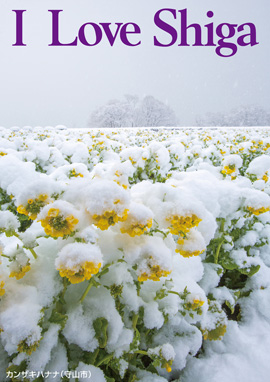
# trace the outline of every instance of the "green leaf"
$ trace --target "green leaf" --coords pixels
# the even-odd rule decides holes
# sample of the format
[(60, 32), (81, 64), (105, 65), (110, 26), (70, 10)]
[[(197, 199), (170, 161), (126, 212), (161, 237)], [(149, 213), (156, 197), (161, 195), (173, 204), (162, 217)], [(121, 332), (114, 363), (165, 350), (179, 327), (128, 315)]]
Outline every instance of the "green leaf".
[(11, 365), (7, 368), (7, 372), (10, 371), (10, 372), (15, 373), (17, 374), (22, 372), (26, 370), (27, 366), (27, 361), (25, 360), (21, 362), (20, 365)]
[(221, 263), (222, 261), (222, 265), (225, 269), (229, 270), (233, 270), (238, 268), (237, 264), (228, 256), (224, 256), (226, 257), (223, 257)]
[(235, 309), (233, 305), (227, 300), (225, 302), (226, 305), (230, 310), (233, 315)]
[(90, 364), (94, 365), (96, 361), (97, 357), (99, 353), (99, 348), (98, 348), (93, 352), (84, 352), (83, 359), (84, 363), (89, 364)]
[(49, 322), (53, 323), (58, 324), (60, 325), (62, 330), (64, 329), (66, 322), (68, 318), (68, 316), (59, 312), (55, 309), (52, 312), (51, 316), (49, 320)]
[(43, 382), (44, 380), (42, 376), (41, 375), (32, 382)]
[(240, 298), (241, 292), (239, 291), (235, 291), (234, 294), (235, 300), (238, 300)]
[(158, 373), (156, 369), (153, 364), (152, 362), (147, 368), (147, 371), (151, 372), (151, 373), (159, 375), (158, 374)]
[(161, 289), (156, 292), (156, 296), (155, 296), (154, 300), (160, 300), (166, 297), (167, 295), (168, 297), (168, 291), (164, 288)]
[(134, 334), (134, 335), (132, 343), (130, 345), (130, 349), (131, 351), (134, 350), (138, 349), (140, 344), (141, 336), (139, 330), (136, 328), (135, 327)]
[(210, 331), (206, 331), (204, 334), (204, 339), (207, 340), (205, 339), (212, 341), (221, 340), (223, 337), (226, 331), (226, 325), (220, 323), (215, 329)]
[(84, 354), (83, 350), (77, 345), (75, 344), (68, 344), (67, 347), (67, 351), (69, 363), (69, 369), (71, 370), (76, 369), (80, 361), (84, 360), (83, 358)]
[(259, 271), (260, 267), (260, 265), (254, 266), (256, 265), (253, 265), (249, 268), (243, 268), (241, 269), (240, 267), (239, 271), (243, 274), (250, 277), (257, 273)]
[(137, 377), (135, 373), (131, 373), (133, 374), (130, 374), (128, 381), (129, 382), (135, 382), (137, 379)]
[(99, 343), (100, 348), (105, 348), (108, 338), (107, 334), (108, 324), (108, 320), (105, 318), (103, 317), (99, 317), (101, 318), (97, 318), (93, 323), (93, 326), (95, 331), (96, 337)]

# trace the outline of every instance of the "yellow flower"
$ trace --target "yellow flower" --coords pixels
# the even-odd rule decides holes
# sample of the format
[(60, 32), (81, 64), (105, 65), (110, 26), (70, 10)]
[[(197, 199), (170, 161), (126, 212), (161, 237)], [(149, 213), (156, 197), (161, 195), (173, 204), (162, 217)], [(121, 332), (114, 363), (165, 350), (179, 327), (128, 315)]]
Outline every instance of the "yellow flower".
[(83, 177), (83, 174), (79, 173), (77, 173), (75, 169), (72, 169), (69, 174), (69, 177)]
[(5, 283), (6, 282), (2, 281), (0, 283), (0, 297), (1, 297), (5, 294), (5, 290), (4, 287)]
[(194, 300), (193, 298), (193, 303), (191, 304), (191, 308), (192, 310), (196, 310), (198, 308), (202, 307), (204, 303), (205, 302), (199, 299), (195, 298)]
[(136, 161), (131, 157), (129, 157), (129, 159), (132, 164), (132, 165), (136, 164)]
[(128, 184), (124, 184), (118, 181), (119, 180), (114, 180), (114, 182), (118, 184), (118, 185), (122, 187), (126, 190), (128, 189)]
[(102, 215), (98, 215), (96, 214), (92, 216), (95, 225), (102, 230), (107, 230), (109, 227), (114, 225), (120, 221), (121, 222), (125, 221), (127, 219), (128, 215), (128, 209), (125, 209), (121, 216), (117, 215), (117, 214), (114, 210), (108, 211), (107, 211)]
[(158, 265), (154, 265), (149, 267), (149, 272), (144, 272), (139, 275), (138, 280), (140, 282), (142, 282), (148, 280), (148, 279), (154, 281), (160, 281), (161, 276), (162, 277), (166, 277), (172, 272), (170, 271), (164, 270)]
[(183, 245), (185, 241), (183, 237), (181, 235), (177, 241), (178, 246), (179, 245)]
[(172, 367), (173, 360), (162, 360), (161, 365), (161, 366), (163, 369), (164, 367), (169, 374), (172, 370), (171, 365)]
[(58, 268), (60, 276), (68, 278), (69, 281), (73, 284), (79, 283), (84, 281), (85, 280), (89, 280), (92, 276), (93, 275), (98, 273), (100, 268), (102, 264), (100, 263), (96, 264), (93, 262), (88, 262), (88, 261), (81, 265), (79, 270), (77, 269), (66, 269)]
[(161, 367), (166, 369), (166, 370), (169, 374), (172, 370), (172, 366), (171, 368), (173, 361), (173, 359), (168, 359), (170, 360), (165, 359), (162, 353), (162, 351), (160, 351), (160, 354), (159, 352), (161, 359)]
[(48, 199), (48, 195), (46, 194), (40, 194), (38, 198), (38, 199), (42, 201), (46, 201)]
[(265, 182), (265, 184), (268, 180), (268, 176), (267, 173), (265, 173), (262, 178), (262, 180), (266, 181)]
[(190, 251), (186, 251), (181, 249), (176, 249), (175, 252), (180, 253), (183, 257), (187, 258), (195, 256), (198, 256), (204, 252), (205, 251), (199, 251), (199, 250), (191, 252)]
[(193, 215), (181, 216), (175, 215), (166, 219), (171, 224), (169, 228), (170, 232), (175, 235), (179, 235), (179, 233), (184, 233), (184, 234), (188, 233), (191, 229), (192, 228), (198, 226), (201, 220), (202, 219), (198, 218), (195, 214), (191, 214)]
[(37, 215), (44, 206), (50, 202), (49, 198), (48, 200), (48, 195), (44, 194), (40, 194), (37, 199), (28, 199), (27, 204), (26, 206), (22, 205), (18, 206), (17, 209), (18, 213), (28, 216), (31, 220), (35, 220), (37, 216)]
[(26, 215), (28, 215), (28, 214), (24, 206), (22, 205), (18, 206), (17, 209), (18, 213)]
[(122, 227), (121, 230), (122, 233), (126, 233), (133, 237), (137, 235), (139, 236), (146, 232), (148, 228), (151, 228), (152, 224), (152, 219), (147, 220), (147, 224), (134, 223), (127, 226)]
[(59, 214), (60, 210), (55, 208), (51, 208), (48, 212), (48, 216), (51, 217), (57, 217)]
[(30, 272), (31, 267), (29, 263), (28, 264), (22, 267), (21, 267), (19, 271), (12, 271), (9, 276), (10, 277), (14, 277), (18, 280), (22, 279), (29, 270)]
[(115, 172), (115, 174), (118, 178), (119, 177), (123, 174), (120, 174), (118, 170)]
[(0, 152), (0, 156), (4, 156), (8, 154), (4, 152)]
[(270, 211), (270, 207), (262, 207), (258, 209), (256, 209), (252, 207), (247, 207), (248, 211), (253, 214), (257, 216), (266, 212)]
[(36, 351), (36, 350), (39, 345), (39, 342), (41, 341), (37, 341), (29, 345), (28, 343), (28, 339), (25, 339), (18, 344), (17, 349), (19, 353), (25, 352), (24, 353), (28, 354), (26, 355), (31, 355), (32, 353), (32, 352)]
[(75, 226), (78, 224), (79, 220), (72, 215), (70, 215), (66, 217), (60, 214), (60, 210), (56, 208), (51, 208), (48, 212), (47, 216), (44, 219), (38, 220), (41, 221), (42, 228), (43, 227), (46, 234), (52, 237), (62, 237), (66, 235), (70, 235), (74, 230)]
[(167, 362), (165, 366), (167, 372), (170, 373), (172, 370), (170, 363), (171, 362)]
[(223, 171), (222, 169), (221, 173), (226, 175), (230, 175), (236, 171), (235, 166), (236, 165), (232, 164), (230, 165), (224, 166)]

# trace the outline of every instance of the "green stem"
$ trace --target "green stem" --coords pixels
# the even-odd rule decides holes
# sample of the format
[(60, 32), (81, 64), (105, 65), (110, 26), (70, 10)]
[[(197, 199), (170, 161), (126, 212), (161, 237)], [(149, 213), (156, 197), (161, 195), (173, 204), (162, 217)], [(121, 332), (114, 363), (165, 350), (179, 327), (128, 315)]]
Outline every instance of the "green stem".
[(225, 219), (223, 218), (221, 223), (220, 230), (222, 233), (224, 231)]
[(28, 248), (31, 253), (35, 259), (37, 259), (37, 255), (33, 248)]
[(174, 291), (168, 291), (168, 293), (174, 294), (178, 296), (179, 297), (180, 297), (179, 293)]
[(137, 314), (133, 316), (132, 325), (134, 331), (136, 328), (139, 316), (138, 314)]
[(2, 254), (0, 256), (4, 257), (8, 259), (10, 259), (10, 257), (6, 255)]
[[(27, 248), (31, 253), (36, 260), (38, 257), (36, 253), (33, 248)], [(20, 235), (16, 232), (14, 231), (13, 230), (12, 235), (21, 240)]]
[(152, 329), (148, 329), (145, 334), (145, 335), (146, 340), (148, 336), (151, 330)]
[(91, 289), (93, 285), (93, 281), (92, 281), (93, 279), (91, 278), (87, 287), (79, 301), (82, 303), (90, 290)]
[(98, 367), (105, 362), (111, 359), (112, 357), (113, 359), (113, 355), (109, 355), (105, 356), (100, 362), (97, 362), (99, 363), (95, 366)]
[[(94, 286), (95, 286), (99, 285), (93, 277), (90, 280), (89, 284), (86, 289), (79, 301), (82, 303), (84, 300), (86, 296), (94, 284)], [(103, 267), (101, 271), (97, 274), (94, 276), (98, 279), (109, 271), (108, 267), (109, 268), (114, 263), (110, 263)]]
[[(221, 236), (221, 240), (217, 248), (216, 255), (215, 253), (214, 260), (215, 264), (218, 264), (218, 260), (221, 247), (224, 242), (224, 238), (222, 237)], [(223, 234), (224, 230), (225, 221), (224, 217), (221, 222), (220, 228), (220, 232), (222, 232)]]
[(218, 260), (221, 247), (224, 241), (224, 239), (222, 239), (217, 248), (217, 249), (214, 260), (215, 264), (218, 264)]
[(62, 293), (63, 297), (65, 293), (67, 289), (67, 288), (70, 283), (68, 279), (64, 278), (63, 281), (63, 287), (64, 285)]
[(166, 233), (161, 230), (160, 230), (157, 228), (152, 228), (154, 229), (150, 229), (150, 231), (144, 233), (147, 235), (148, 233), (148, 235), (152, 235), (154, 233), (152, 232), (157, 232), (162, 234), (164, 238), (167, 238), (169, 232)]
[(98, 347), (94, 352), (94, 355), (91, 363), (94, 365), (95, 365), (96, 360), (100, 350)]
[(135, 354), (140, 354), (144, 355), (149, 356), (147, 352), (146, 351), (138, 350), (132, 353)]

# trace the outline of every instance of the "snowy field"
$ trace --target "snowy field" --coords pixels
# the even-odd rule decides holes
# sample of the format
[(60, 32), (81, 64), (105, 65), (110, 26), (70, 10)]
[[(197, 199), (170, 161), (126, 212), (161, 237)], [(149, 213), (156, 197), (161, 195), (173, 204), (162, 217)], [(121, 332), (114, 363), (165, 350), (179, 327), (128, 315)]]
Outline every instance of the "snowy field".
[(269, 128), (201, 129), (69, 129), (59, 128), (0, 129), (0, 254), (0, 381), (147, 382), (268, 382), (270, 373), (269, 351), (270, 347), (270, 138)]

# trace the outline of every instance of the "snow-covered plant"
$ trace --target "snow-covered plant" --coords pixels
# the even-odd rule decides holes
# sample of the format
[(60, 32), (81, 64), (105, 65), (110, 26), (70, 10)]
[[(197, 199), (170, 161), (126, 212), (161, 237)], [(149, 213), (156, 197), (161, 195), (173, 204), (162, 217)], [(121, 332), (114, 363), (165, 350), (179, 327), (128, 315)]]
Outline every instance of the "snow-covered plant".
[(200, 357), (212, 341), (222, 341), (231, 322), (238, 323), (245, 319), (245, 307), (252, 293), (267, 286), (264, 277), (269, 266), (270, 211), (269, 162), (270, 140), (266, 131), (249, 130), (222, 132), (218, 130), (109, 130), (101, 131), (35, 129), (27, 135), (6, 129), (1, 131), (0, 168), (0, 379), (14, 381), (77, 381), (88, 380), (116, 382), (179, 380), (192, 356)]

